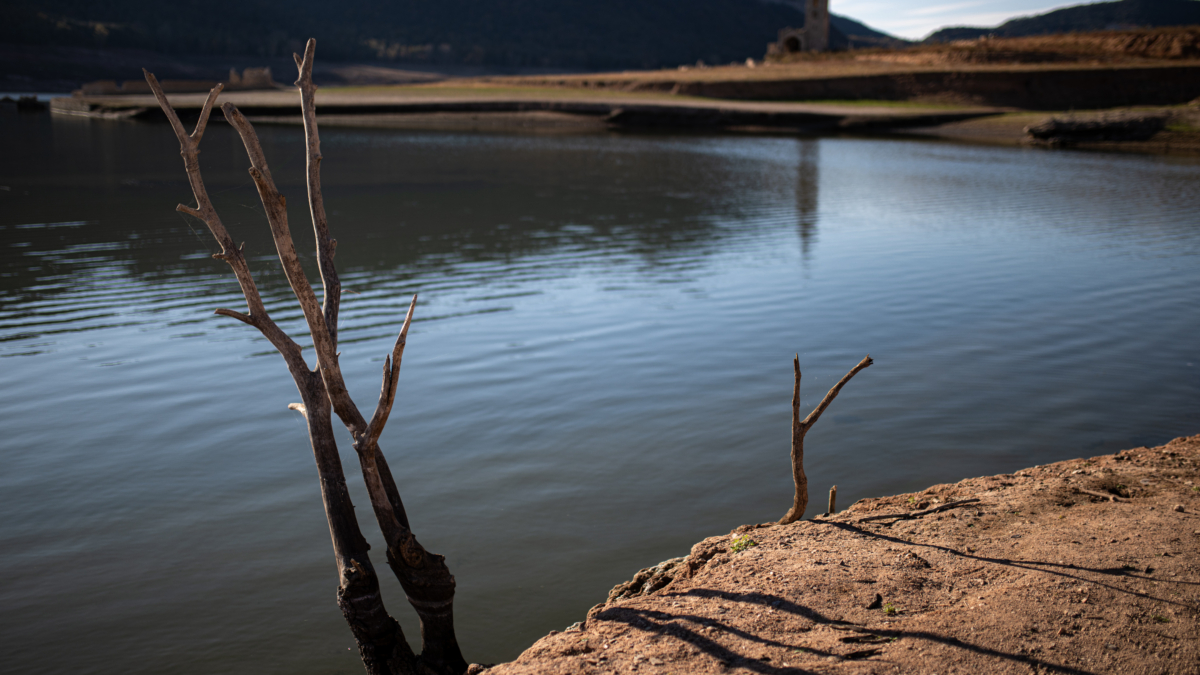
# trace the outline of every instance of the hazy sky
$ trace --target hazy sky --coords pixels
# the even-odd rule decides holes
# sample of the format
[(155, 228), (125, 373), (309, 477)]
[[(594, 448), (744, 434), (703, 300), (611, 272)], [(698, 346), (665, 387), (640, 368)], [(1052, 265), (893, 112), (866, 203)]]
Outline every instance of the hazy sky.
[(901, 37), (912, 39), (921, 38), (940, 28), (957, 25), (994, 26), (1014, 17), (1043, 13), (1056, 8), (1089, 3), (1085, 0), (1072, 2), (1044, 0), (830, 0), (830, 11), (862, 22), (873, 28)]

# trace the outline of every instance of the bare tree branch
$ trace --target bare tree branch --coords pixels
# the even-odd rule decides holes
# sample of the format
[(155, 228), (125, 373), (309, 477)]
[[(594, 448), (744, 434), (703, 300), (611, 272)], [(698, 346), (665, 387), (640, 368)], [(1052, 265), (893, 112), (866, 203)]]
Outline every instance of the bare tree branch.
[[(231, 266), (246, 298), (249, 315), (222, 308), (215, 312), (254, 326), (281, 352), (304, 402), (288, 406), (304, 414), (320, 479), (321, 492), (339, 572), (338, 603), (357, 641), (361, 657), (369, 675), (393, 675), (415, 673), (419, 665), (398, 623), (385, 612), (376, 575), (367, 553), (369, 547), (358, 526), (333, 435), (331, 401), (323, 374), (330, 373), (334, 382), (341, 383), (335, 347), (324, 324), (324, 319), (295, 253), (286, 221), (286, 202), (276, 189), (256, 135), (247, 121), (228, 102), (222, 107), (227, 119), (238, 129), (252, 162), (250, 172), (258, 188), (285, 272), (306, 316), (318, 355), (319, 371), (311, 371), (301, 356), (301, 348), (274, 323), (265, 309), (240, 246), (235, 246), (212, 205), (201, 178), (198, 160), (198, 146), (220, 86), (211, 91), (194, 132), (188, 136), (153, 74), (145, 76), (179, 140), (186, 170), (198, 207), (179, 206), (178, 210), (203, 220), (223, 250), (215, 256)], [(374, 491), (386, 496), (386, 489), (379, 484)]]
[(402, 327), (393, 349), (392, 356), (385, 361), (384, 376), (379, 401), (368, 427), (367, 432), (364, 436), (364, 443), (368, 445), (375, 445), (385, 426), (394, 403), (400, 368), (401, 361), (406, 343), (407, 334), (411, 323), (418, 295), (414, 294)]
[(202, 138), (211, 114), (212, 108), (219, 94), (223, 89), (223, 84), (219, 83), (210, 92), (204, 104), (198, 121), (191, 136), (192, 140), (198, 145)]
[(340, 281), (333, 261), (336, 250), (336, 241), (330, 238), (320, 181), (320, 165), (322, 157), (315, 111), (315, 86), (312, 79), (312, 72), (316, 43), (315, 39), (308, 39), (303, 59), (294, 54), (300, 76), (295, 83), (301, 92), (303, 125), (305, 130), (307, 150), (306, 164), (309, 205), (318, 255), (318, 264), (323, 284), (323, 313), (334, 347), (338, 343), (338, 319), (341, 290)]
[(198, 208), (179, 205), (177, 209), (203, 221), (223, 250), (214, 256), (225, 261), (233, 271), (247, 303), (249, 321), (236, 313), (218, 312), (257, 327), (285, 359), (290, 369), (302, 367), (306, 370), (299, 346), (270, 319), (240, 247), (236, 246), (213, 206), (204, 185), (199, 166), (199, 146), (213, 105), (222, 89), (220, 83), (211, 91), (201, 112), (201, 116), (192, 134), (188, 135), (154, 75), (144, 70), (147, 82), (171, 124), (180, 145), (186, 173)]
[(795, 488), (793, 506), (780, 522), (782, 524), (793, 522), (802, 516), (807, 507), (808, 499), (808, 483), (803, 464), (803, 442), (805, 429), (799, 415), (801, 375), (797, 353), (794, 358), (794, 387), (791, 405), (792, 411), (791, 463)]
[[(453, 622), (453, 601), (455, 581), (445, 564), (444, 557), (426, 551), (413, 536), (394, 479), (377, 444), (393, 405), (402, 355), (416, 302), (414, 297), (391, 355), (387, 360), (379, 402), (369, 424), (349, 395), (337, 362), (337, 317), (339, 312), (341, 287), (333, 260), (336, 244), (329, 234), (320, 182), (321, 151), (315, 112), (315, 88), (311, 75), (316, 42), (309, 39), (303, 58), (295, 54), (307, 148), (307, 186), (322, 281), (325, 290), (323, 311), (319, 316), (326, 332), (319, 336), (310, 307), (315, 305), (315, 299), (300, 298), (313, 335), (322, 377), (333, 409), (350, 431), (376, 519), (388, 545), (388, 558), (411, 604), (420, 616), (422, 629), (421, 664), (437, 673), (462, 673), (467, 666), (457, 643)], [(302, 289), (293, 284), (299, 298)]]
[(860, 371), (873, 364), (872, 358), (868, 355), (853, 368), (828, 392), (820, 403), (806, 418), (802, 424), (806, 430), (816, 423), (821, 415), (834, 399), (849, 380)]
[(219, 308), (219, 309), (214, 310), (214, 314), (226, 316), (236, 319), (248, 325), (257, 327), (255, 319), (247, 315), (228, 309)]
[[(306, 137), (309, 201), (324, 293), (322, 308), (300, 262), (288, 223), (285, 199), (276, 187), (259, 140), (250, 122), (228, 101), (222, 107), (225, 117), (239, 134), (251, 161), (250, 173), (259, 192), (282, 267), (303, 312), (317, 355), (317, 370), (310, 371), (300, 355), (300, 348), (272, 321), (263, 306), (243, 256), (221, 224), (200, 179), (197, 146), (218, 91), (211, 94), (193, 136), (187, 136), (156, 81), (148, 78), (181, 143), (181, 149), (198, 207), (179, 206), (180, 210), (204, 221), (223, 249), (216, 257), (225, 260), (236, 273), (248, 302), (249, 314), (222, 309), (217, 312), (257, 327), (283, 354), (304, 401), (290, 406), (305, 415), (322, 479), (323, 493), (342, 579), (338, 600), (358, 640), (368, 671), (385, 673), (389, 653), (404, 662), (412, 653), (394, 644), (399, 629), (384, 610), (350, 503), (328, 425), (331, 407), (351, 432), (374, 513), (388, 545), (388, 559), (421, 620), (423, 645), (419, 668), (436, 673), (457, 674), (467, 669), (452, 628), (455, 581), (441, 556), (427, 552), (413, 536), (393, 477), (377, 443), (394, 404), (400, 365), (415, 306), (415, 296), (385, 368), (379, 401), (369, 424), (349, 396), (338, 361), (336, 325), (340, 306), (340, 283), (333, 261), (336, 243), (329, 235), (320, 182), (321, 153), (315, 115), (315, 89), (311, 76), (316, 41), (309, 41), (303, 58), (296, 56)], [(362, 586), (364, 593), (348, 594), (350, 586)]]
[(798, 354), (794, 360), (795, 381), (792, 403), (792, 439), (791, 458), (795, 488), (793, 504), (778, 524), (788, 524), (802, 518), (807, 507), (808, 499), (808, 482), (803, 467), (804, 439), (808, 431), (815, 423), (845, 385), (853, 376), (873, 363), (869, 354), (853, 368), (828, 392), (820, 403), (802, 422), (799, 418), (800, 390), (801, 371), (799, 367)]
[(251, 162), (250, 172), (258, 190), (282, 267), (304, 314), (316, 352), (320, 371), (325, 380), (330, 399), (341, 416), (343, 408), (354, 407), (342, 379), (335, 346), (332, 342), (320, 306), (305, 274), (291, 235), (287, 217), (286, 200), (276, 187), (259, 140), (253, 126), (235, 106), (227, 102), (221, 107), (225, 117), (240, 135)]

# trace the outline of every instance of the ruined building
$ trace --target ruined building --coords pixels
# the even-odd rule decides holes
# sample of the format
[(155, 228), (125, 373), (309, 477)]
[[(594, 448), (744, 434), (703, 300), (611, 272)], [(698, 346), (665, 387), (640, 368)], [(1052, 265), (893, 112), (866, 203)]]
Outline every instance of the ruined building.
[(805, 21), (803, 28), (798, 29), (789, 27), (779, 30), (777, 42), (768, 45), (767, 56), (811, 51), (820, 52), (829, 50), (830, 21), (828, 0), (808, 0), (806, 4)]

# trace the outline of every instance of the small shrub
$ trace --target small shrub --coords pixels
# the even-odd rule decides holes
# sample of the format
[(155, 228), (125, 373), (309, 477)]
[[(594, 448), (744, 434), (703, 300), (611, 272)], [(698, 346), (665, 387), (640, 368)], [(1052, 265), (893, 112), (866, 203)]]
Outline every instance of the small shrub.
[(892, 616), (897, 613), (897, 609), (893, 604), (889, 602), (884, 604), (882, 610), (884, 614), (888, 616)]
[(1155, 615), (1151, 617), (1155, 621), (1159, 623), (1170, 623), (1171, 619), (1167, 617), (1160, 615)]
[(758, 543), (747, 535), (741, 535), (733, 538), (730, 548), (731, 552), (735, 553), (739, 553), (758, 545)]

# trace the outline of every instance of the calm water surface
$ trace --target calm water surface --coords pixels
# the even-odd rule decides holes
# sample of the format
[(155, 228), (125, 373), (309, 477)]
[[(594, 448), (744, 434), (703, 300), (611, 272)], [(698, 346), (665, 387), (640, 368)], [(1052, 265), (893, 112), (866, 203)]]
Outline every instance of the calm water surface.
[[(1200, 217), (1200, 164), (1197, 160), (963, 146), (914, 141), (634, 135), (462, 135), (329, 129), (323, 131), (325, 188), (344, 286), (342, 364), (360, 405), (373, 405), (381, 369), (411, 293), (421, 293), (395, 410), (382, 441), (422, 542), (446, 557), (459, 582), (460, 637), (469, 661), (509, 660), (537, 637), (575, 621), (636, 569), (685, 553), (700, 538), (781, 516), (791, 502), (788, 451), (792, 353), (801, 355), (805, 410), (866, 353), (877, 360), (848, 386), (807, 439), (815, 511), (829, 485), (838, 484), (843, 502), (1200, 433)], [(245, 305), (206, 232), (172, 208), (190, 198), (174, 138), (166, 126), (10, 115), (0, 119), (0, 641), (5, 671), (24, 673), (359, 673), (362, 669), (334, 600), (336, 576), (304, 424), (286, 405), (298, 399), (281, 360), (257, 333), (211, 310)], [(202, 164), (218, 210), (252, 257), (269, 309), (296, 333), (303, 325), (279, 271), (243, 151), (228, 127), (214, 125), (204, 140)], [(261, 129), (273, 172), (291, 201), (293, 227), (305, 242), (301, 130)], [(384, 573), (385, 597), (412, 639), (419, 633), (398, 586)], [(364, 527), (374, 529), (353, 457), (344, 457)]]

